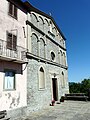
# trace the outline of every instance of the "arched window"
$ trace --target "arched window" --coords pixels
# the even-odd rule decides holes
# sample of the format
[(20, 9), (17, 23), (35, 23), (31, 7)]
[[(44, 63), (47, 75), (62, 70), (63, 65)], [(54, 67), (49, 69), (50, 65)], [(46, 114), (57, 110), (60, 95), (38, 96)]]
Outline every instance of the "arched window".
[(66, 57), (64, 52), (63, 55), (63, 65), (66, 65)]
[(45, 78), (44, 73), (44, 69), (41, 67), (39, 71), (39, 89), (44, 89), (45, 87)]
[(65, 47), (65, 43), (64, 42), (66, 41), (62, 40), (62, 46)]
[(52, 34), (52, 30), (53, 26), (52, 21), (50, 21), (50, 31)]
[(51, 52), (51, 60), (54, 61), (55, 59), (55, 53), (53, 52)]
[(62, 64), (63, 60), (62, 51), (60, 49), (60, 64)]
[(32, 52), (34, 55), (38, 55), (38, 39), (37, 35), (33, 33), (31, 39), (32, 51)]
[(62, 71), (62, 75), (61, 80), (62, 78), (61, 83), (61, 85), (64, 89), (65, 85), (65, 81), (64, 74)]
[(39, 28), (42, 30), (44, 30), (44, 22), (42, 18), (42, 17), (39, 16)]
[(63, 47), (65, 47), (65, 44), (63, 39), (61, 37), (60, 41), (60, 45)]
[(57, 34), (57, 31), (55, 27), (53, 29), (53, 33), (56, 37)]
[(61, 41), (62, 37), (60, 33), (57, 31), (57, 40), (60, 41), (60, 45), (61, 45)]
[(47, 34), (49, 30), (49, 23), (47, 19), (45, 19), (44, 22), (45, 22), (44, 29)]
[(45, 58), (45, 43), (43, 39), (41, 37), (40, 39), (40, 57)]
[(36, 26), (38, 26), (38, 20), (36, 15), (32, 13), (31, 16), (31, 22)]

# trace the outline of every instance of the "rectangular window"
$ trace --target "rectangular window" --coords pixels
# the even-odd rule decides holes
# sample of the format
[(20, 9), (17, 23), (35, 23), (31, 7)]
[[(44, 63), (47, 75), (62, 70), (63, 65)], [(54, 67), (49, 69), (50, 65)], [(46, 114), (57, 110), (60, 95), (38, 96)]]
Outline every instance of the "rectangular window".
[(7, 49), (16, 50), (17, 38), (17, 36), (12, 34), (13, 33), (8, 33), (7, 31)]
[(10, 15), (16, 19), (17, 19), (17, 7), (10, 2), (9, 3), (9, 15)]
[(4, 89), (7, 90), (14, 90), (15, 88), (15, 73), (16, 72), (7, 70), (6, 72), (5, 70), (5, 76), (4, 85)]

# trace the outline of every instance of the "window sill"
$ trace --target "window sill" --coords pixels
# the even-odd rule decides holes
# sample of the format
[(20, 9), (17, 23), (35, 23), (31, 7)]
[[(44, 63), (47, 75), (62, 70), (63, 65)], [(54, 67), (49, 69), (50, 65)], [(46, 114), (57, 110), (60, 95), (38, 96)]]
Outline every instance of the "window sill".
[(17, 49), (12, 48), (8, 47), (7, 48), (7, 49), (13, 51), (17, 52)]
[(38, 92), (39, 91), (44, 91), (46, 89), (44, 88), (39, 88)]
[(15, 89), (3, 89), (4, 92), (12, 91), (12, 92), (17, 90)]

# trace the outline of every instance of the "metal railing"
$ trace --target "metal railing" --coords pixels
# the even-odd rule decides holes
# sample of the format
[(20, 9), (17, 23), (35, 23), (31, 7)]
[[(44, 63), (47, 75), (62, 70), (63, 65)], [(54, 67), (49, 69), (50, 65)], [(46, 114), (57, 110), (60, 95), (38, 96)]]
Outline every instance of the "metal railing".
[(12, 49), (13, 48), (8, 49), (7, 46), (7, 42), (5, 41), (0, 39), (0, 59), (3, 59), (1, 58), (5, 59), (4, 58), (7, 59), (15, 60), (21, 62), (19, 61), (24, 62), (26, 61), (26, 49), (20, 46), (16, 46), (16, 50)]

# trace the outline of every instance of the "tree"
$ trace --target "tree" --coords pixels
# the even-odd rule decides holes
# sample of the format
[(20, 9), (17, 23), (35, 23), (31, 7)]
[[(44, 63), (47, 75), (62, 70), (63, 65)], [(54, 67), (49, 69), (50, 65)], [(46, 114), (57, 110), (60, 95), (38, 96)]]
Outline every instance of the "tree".
[(81, 91), (82, 93), (86, 93), (87, 95), (87, 92), (90, 87), (90, 79), (84, 79), (81, 83)]
[(69, 89), (70, 93), (86, 93), (87, 95), (88, 90), (90, 87), (90, 79), (85, 79), (80, 83), (70, 82), (69, 85)]

